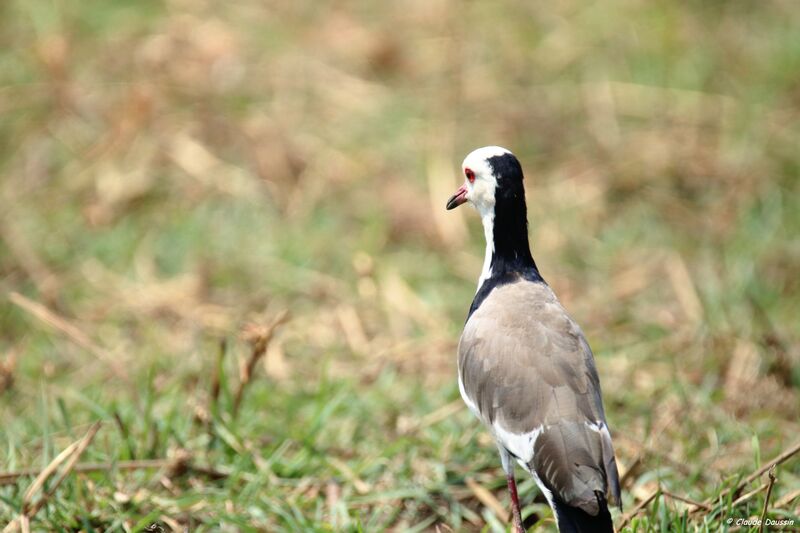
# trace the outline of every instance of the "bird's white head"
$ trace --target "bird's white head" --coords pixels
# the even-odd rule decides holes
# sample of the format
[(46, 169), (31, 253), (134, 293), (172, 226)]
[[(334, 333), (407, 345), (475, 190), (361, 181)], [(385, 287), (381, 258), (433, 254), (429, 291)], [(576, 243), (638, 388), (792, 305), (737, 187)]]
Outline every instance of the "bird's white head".
[(448, 201), (446, 207), (449, 210), (468, 202), (474, 206), (480, 213), (486, 239), (486, 251), (483, 270), (479, 282), (479, 287), (492, 273), (496, 262), (498, 269), (536, 267), (529, 250), (527, 231), (527, 221), (522, 169), (518, 160), (509, 150), (496, 146), (487, 146), (473, 151), (465, 157), (462, 167), (465, 178), (464, 183)]
[(493, 213), (495, 205), (495, 195), (498, 184), (498, 178), (493, 167), (490, 163), (491, 158), (513, 155), (509, 150), (498, 146), (486, 146), (472, 151), (467, 155), (462, 164), (462, 169), (465, 179), (464, 183), (450, 199), (447, 204), (447, 210), (452, 209), (468, 201), (478, 210), (482, 217)]

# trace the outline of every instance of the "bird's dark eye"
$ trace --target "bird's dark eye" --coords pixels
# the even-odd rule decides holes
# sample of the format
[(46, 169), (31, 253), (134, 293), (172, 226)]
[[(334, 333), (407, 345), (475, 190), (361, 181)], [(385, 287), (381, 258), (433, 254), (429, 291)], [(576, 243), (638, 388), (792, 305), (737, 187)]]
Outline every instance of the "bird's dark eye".
[(475, 179), (475, 175), (474, 172), (470, 169), (468, 168), (464, 170), (466, 178), (470, 181), (469, 182), (473, 183)]

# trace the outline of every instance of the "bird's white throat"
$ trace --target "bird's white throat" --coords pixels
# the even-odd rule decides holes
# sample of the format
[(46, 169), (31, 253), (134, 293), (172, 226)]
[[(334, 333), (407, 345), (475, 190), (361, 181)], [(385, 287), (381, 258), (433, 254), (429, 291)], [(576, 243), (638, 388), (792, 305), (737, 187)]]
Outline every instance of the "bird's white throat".
[(494, 225), (494, 209), (492, 205), (491, 209), (481, 210), (481, 218), (484, 230), (486, 243), (484, 262), (480, 277), (478, 283), (476, 292), (480, 289), (483, 284), (491, 275), (491, 263), (495, 248), (493, 231)]
[(495, 249), (493, 229), (494, 229), (495, 209), (495, 193), (497, 186), (497, 181), (495, 176), (491, 172), (487, 164), (485, 169), (481, 169), (482, 173), (483, 179), (477, 180), (472, 186), (470, 192), (470, 200), (473, 205), (479, 212), (484, 230), (486, 245), (484, 262), (477, 289), (479, 290), (485, 280), (491, 276), (491, 262)]

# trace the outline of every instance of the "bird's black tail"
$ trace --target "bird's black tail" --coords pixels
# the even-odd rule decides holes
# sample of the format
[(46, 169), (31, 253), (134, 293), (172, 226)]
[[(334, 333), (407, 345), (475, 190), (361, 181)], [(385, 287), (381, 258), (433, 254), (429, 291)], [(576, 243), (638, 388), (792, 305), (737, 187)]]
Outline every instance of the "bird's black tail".
[(602, 493), (597, 492), (599, 508), (599, 513), (595, 516), (591, 515), (579, 508), (571, 506), (561, 501), (556, 497), (553, 498), (553, 502), (560, 533), (614, 533), (613, 523), (606, 500)]

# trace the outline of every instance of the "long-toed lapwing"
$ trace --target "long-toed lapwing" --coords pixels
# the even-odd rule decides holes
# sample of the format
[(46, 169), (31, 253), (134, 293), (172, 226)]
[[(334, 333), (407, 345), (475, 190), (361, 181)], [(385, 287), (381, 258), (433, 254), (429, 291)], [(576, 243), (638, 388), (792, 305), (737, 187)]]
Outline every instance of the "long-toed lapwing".
[(465, 182), (446, 204), (448, 211), (468, 201), (480, 212), (486, 239), (485, 258), (478, 285), (458, 347), (458, 377), (460, 392), (469, 409), (489, 428), (497, 443), (512, 502), (515, 531), (523, 532), (515, 480), (513, 459), (532, 475), (553, 510), (560, 532), (614, 532), (608, 503), (620, 504), (620, 487), (614, 452), (605, 418), (598, 375), (591, 350), (578, 324), (571, 318), (541, 276), (529, 248), (522, 167), (516, 157), (504, 148), (493, 146), (476, 149), (467, 156), (462, 164)]

